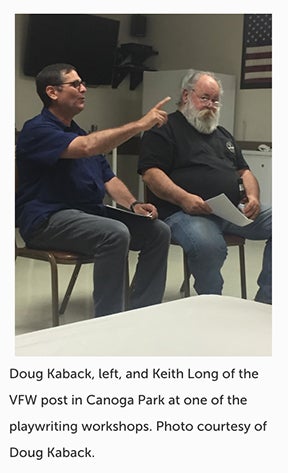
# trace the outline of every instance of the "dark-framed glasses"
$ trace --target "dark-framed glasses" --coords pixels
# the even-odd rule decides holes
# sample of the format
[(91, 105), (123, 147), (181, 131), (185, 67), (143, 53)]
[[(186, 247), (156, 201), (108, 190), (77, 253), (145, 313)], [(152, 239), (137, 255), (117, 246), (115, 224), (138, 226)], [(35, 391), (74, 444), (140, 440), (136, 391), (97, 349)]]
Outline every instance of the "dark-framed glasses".
[(86, 86), (86, 82), (82, 80), (73, 80), (75, 81), (61, 83), (57, 84), (54, 84), (55, 86), (70, 85), (74, 88), (79, 90), (82, 84), (85, 88)]
[(209, 103), (213, 104), (211, 105), (216, 108), (221, 107), (222, 104), (220, 103), (219, 99), (213, 99), (205, 95), (199, 96), (195, 90), (193, 89), (192, 88), (192, 92), (196, 93), (195, 94), (204, 105), (208, 105)]

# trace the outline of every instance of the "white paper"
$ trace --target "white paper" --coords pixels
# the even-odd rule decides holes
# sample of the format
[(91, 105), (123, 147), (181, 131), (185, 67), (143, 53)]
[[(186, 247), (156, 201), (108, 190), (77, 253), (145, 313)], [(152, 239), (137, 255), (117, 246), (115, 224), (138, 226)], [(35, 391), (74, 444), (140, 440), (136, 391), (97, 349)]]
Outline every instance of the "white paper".
[(234, 205), (228, 198), (224, 193), (221, 194), (206, 201), (211, 208), (214, 214), (236, 225), (241, 226), (246, 226), (254, 221), (248, 218), (238, 209)]

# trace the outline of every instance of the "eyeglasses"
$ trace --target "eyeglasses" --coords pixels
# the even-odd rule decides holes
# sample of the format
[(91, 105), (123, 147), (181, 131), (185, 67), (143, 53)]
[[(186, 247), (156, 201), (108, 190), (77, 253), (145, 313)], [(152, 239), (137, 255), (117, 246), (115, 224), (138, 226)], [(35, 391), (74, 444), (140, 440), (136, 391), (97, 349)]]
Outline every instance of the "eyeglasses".
[(70, 85), (74, 88), (79, 90), (82, 84), (85, 88), (86, 86), (86, 82), (82, 80), (74, 80), (76, 81), (67, 82), (56, 84), (53, 85), (55, 86)]
[(193, 88), (192, 91), (192, 92), (196, 93), (195, 94), (204, 105), (208, 105), (211, 101), (212, 106), (216, 108), (221, 107), (221, 105), (222, 105), (218, 99), (213, 99), (208, 97), (204, 95), (203, 96), (199, 96)]

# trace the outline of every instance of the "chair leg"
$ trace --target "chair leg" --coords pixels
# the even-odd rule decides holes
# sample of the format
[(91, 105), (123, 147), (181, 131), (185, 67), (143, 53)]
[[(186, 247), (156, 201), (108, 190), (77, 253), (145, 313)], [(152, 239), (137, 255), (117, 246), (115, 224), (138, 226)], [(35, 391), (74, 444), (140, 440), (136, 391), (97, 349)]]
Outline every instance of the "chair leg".
[(51, 257), (49, 261), (50, 262), (51, 274), (51, 279), (52, 301), (52, 325), (54, 326), (58, 326), (59, 324), (59, 306), (58, 285), (58, 271), (57, 264), (54, 258), (55, 257)]
[[(130, 287), (129, 285), (130, 281), (129, 268), (129, 258), (127, 258), (126, 268), (125, 275), (125, 280), (124, 299), (124, 310), (128, 310), (129, 308), (129, 303)], [(132, 283), (130, 284), (133, 284), (133, 280)]]
[(63, 315), (65, 311), (71, 295), (73, 289), (78, 276), (80, 270), (82, 265), (81, 263), (77, 263), (74, 269), (70, 280), (66, 291), (59, 310), (59, 314)]
[(241, 296), (243, 299), (247, 299), (246, 277), (245, 258), (245, 252), (244, 245), (239, 245), (239, 259), (240, 269), (241, 289)]
[(190, 295), (190, 275), (188, 263), (188, 258), (183, 249), (183, 263), (184, 279), (182, 285), (180, 289), (180, 293), (184, 295), (184, 297), (189, 297)]

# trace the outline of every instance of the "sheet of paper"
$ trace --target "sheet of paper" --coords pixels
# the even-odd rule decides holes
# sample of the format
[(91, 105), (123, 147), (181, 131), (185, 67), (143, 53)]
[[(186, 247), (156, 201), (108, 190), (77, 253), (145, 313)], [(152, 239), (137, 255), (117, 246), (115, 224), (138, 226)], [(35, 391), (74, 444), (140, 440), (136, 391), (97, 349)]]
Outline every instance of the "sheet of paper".
[(223, 193), (215, 197), (207, 200), (206, 201), (209, 205), (213, 211), (214, 214), (220, 217), (225, 219), (234, 224), (240, 226), (245, 226), (254, 221), (245, 216), (240, 210), (236, 208), (226, 195)]

